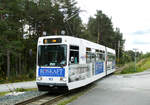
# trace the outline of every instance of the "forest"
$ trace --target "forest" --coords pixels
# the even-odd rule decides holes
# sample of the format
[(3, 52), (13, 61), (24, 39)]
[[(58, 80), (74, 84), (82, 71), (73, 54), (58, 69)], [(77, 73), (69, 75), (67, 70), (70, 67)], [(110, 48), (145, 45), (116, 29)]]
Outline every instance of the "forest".
[[(79, 16), (81, 9), (77, 6), (77, 2), (74, 0), (0, 0), (0, 82), (7, 81), (16, 82), (14, 81), (28, 80), (32, 80), (35, 78), (36, 64), (36, 53), (37, 41), (39, 37), (43, 36), (43, 34), (45, 31), (47, 36), (56, 35), (60, 35), (63, 30), (65, 31), (65, 35), (77, 37), (86, 39), (93, 42), (115, 49), (117, 58), (117, 63), (124, 63), (132, 60), (131, 56), (125, 55), (124, 46), (125, 40), (123, 39), (123, 35), (118, 27), (114, 28), (111, 18), (106, 15), (103, 11), (97, 9), (95, 16), (90, 16), (87, 24), (83, 23), (81, 17)], [(121, 57), (124, 57), (124, 59), (120, 60)]]

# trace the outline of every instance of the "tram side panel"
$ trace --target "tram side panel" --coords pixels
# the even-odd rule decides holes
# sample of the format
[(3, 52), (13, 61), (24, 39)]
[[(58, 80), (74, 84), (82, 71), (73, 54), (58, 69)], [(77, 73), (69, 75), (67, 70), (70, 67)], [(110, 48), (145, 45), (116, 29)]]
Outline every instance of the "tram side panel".
[[(94, 53), (89, 53), (89, 55), (87, 55), (88, 53), (86, 52), (85, 54), (85, 51), (79, 50), (83, 53), (80, 53), (80, 58), (79, 56), (81, 62), (79, 63), (81, 64), (77, 64), (71, 65), (69, 67), (68, 73), (69, 71), (69, 77), (68, 86), (69, 90), (84, 86), (90, 83), (92, 83), (92, 82), (105, 76), (105, 61), (103, 61), (97, 60), (96, 62), (96, 55), (94, 59)], [(87, 59), (91, 61), (89, 62), (87, 62)], [(86, 48), (81, 48), (84, 49)]]
[(97, 80), (105, 76), (105, 71), (104, 66), (105, 68), (105, 63), (103, 62), (92, 62), (94, 63), (83, 64), (75, 65), (71, 65), (69, 68), (69, 81), (68, 86), (69, 90), (84, 86)]
[(93, 81), (90, 79), (92, 75), (92, 70), (91, 72), (92, 66), (92, 64), (86, 64), (86, 56), (84, 43), (83, 45), (81, 41), (82, 46), (79, 47), (79, 63), (75, 64), (70, 64), (68, 68), (68, 86), (69, 90), (84, 86), (87, 84), (91, 83)]

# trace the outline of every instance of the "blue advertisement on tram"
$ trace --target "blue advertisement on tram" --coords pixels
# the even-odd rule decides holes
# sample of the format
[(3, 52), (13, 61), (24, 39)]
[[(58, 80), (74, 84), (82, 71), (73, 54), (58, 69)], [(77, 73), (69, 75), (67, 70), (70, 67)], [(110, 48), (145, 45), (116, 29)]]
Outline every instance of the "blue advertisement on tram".
[(99, 74), (103, 72), (104, 72), (104, 62), (96, 62), (95, 67), (95, 75)]
[(115, 69), (116, 62), (114, 60), (112, 63), (112, 69)]
[(65, 77), (65, 69), (63, 68), (39, 68), (38, 75), (40, 76), (44, 76), (57, 77)]

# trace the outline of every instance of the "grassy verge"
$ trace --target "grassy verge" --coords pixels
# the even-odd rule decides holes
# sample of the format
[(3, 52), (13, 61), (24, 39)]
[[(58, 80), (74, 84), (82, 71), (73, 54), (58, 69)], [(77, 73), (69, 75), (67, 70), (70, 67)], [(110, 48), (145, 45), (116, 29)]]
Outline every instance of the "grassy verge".
[[(12, 91), (15, 92), (19, 92), (32, 91), (36, 91), (38, 89), (36, 88), (25, 89), (23, 88), (18, 88)], [(0, 96), (4, 96), (9, 93), (12, 93), (10, 92), (0, 92)]]
[(66, 105), (71, 102), (75, 100), (80, 96), (83, 94), (78, 94), (80, 95), (73, 96), (70, 98), (61, 102), (58, 104), (56, 105)]
[(142, 72), (150, 68), (150, 57), (143, 59), (138, 62), (137, 61), (136, 68), (135, 70), (135, 66), (134, 62), (129, 63), (128, 66), (125, 67), (121, 72), (121, 74), (126, 74), (133, 73)]
[(0, 96), (3, 96), (11, 92), (0, 92)]
[(19, 92), (30, 91), (36, 91), (38, 89), (36, 88), (25, 89), (23, 88), (18, 88), (13, 91)]
[(16, 77), (18, 78), (14, 77), (16, 78), (12, 77), (8, 79), (7, 78), (5, 79), (0, 78), (0, 84), (13, 83), (20, 82), (31, 81), (35, 81), (35, 77), (33, 78), (25, 77), (21, 76), (23, 77), (19, 76), (21, 77)]
[(84, 87), (78, 89), (78, 91), (72, 94), (71, 94), (62, 100), (55, 104), (56, 105), (67, 105), (67, 104), (72, 102), (73, 101), (77, 99), (81, 96), (83, 95), (91, 89), (95, 87), (95, 84), (92, 84), (88, 85)]
[(15, 71), (10, 73), (9, 79), (7, 76), (6, 78), (6, 74), (0, 72), (0, 84), (9, 83), (22, 82), (27, 81), (31, 81), (35, 80), (36, 75), (35, 71), (31, 70), (28, 72), (23, 73), (19, 74), (16, 74)]

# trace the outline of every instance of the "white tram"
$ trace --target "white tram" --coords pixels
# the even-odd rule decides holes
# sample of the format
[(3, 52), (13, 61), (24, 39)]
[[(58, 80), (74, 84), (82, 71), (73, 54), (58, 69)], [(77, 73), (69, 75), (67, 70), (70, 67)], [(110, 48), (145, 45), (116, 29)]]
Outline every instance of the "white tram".
[(67, 89), (69, 90), (81, 87), (93, 82), (115, 71), (115, 50), (106, 47), (86, 40), (69, 36), (47, 36), (45, 37), (40, 37), (38, 41), (37, 50), (37, 56), (36, 77), (36, 81), (39, 91), (47, 91), (55, 89)]

